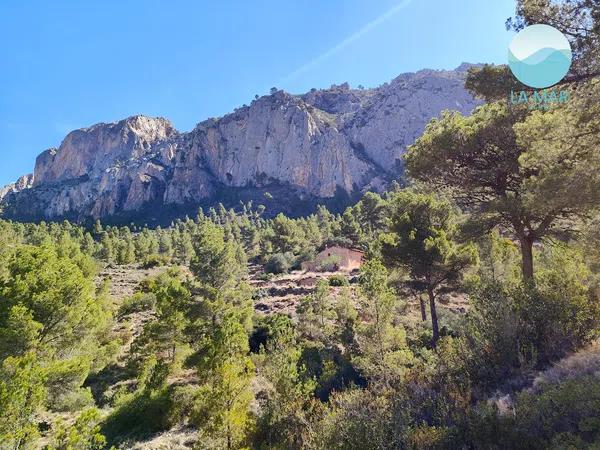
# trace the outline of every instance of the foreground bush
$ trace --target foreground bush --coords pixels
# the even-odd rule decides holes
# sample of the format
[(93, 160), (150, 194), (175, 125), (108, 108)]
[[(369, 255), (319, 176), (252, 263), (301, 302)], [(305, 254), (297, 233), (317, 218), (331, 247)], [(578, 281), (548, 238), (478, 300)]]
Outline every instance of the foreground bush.
[(576, 379), (571, 379), (558, 384), (547, 384), (538, 392), (527, 390), (516, 396), (514, 411), (501, 413), (495, 408), (488, 405), (480, 406), (478, 414), (472, 425), (471, 433), (475, 448), (552, 449), (588, 449), (597, 448), (600, 444), (600, 379), (596, 376), (586, 376)]
[(475, 356), (473, 360), (473, 372), (477, 382), (490, 387), (499, 382), (534, 369), (540, 369), (561, 358), (568, 353), (582, 348), (593, 340), (598, 334), (599, 308), (598, 298), (586, 289), (584, 283), (570, 283), (566, 277), (547, 279), (535, 286), (521, 285), (505, 286), (497, 282), (484, 284), (477, 289), (472, 298), (474, 306), (469, 315), (469, 324), (467, 334)]

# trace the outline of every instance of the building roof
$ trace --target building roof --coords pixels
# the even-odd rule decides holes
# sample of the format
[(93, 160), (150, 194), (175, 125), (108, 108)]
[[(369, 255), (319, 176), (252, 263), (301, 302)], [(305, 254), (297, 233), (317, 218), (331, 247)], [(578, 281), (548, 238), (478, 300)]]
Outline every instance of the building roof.
[(363, 254), (366, 253), (362, 250), (354, 247), (348, 247), (336, 244), (336, 245), (327, 246), (320, 251), (319, 253), (321, 253), (327, 250), (332, 250), (330, 249), (337, 248), (347, 250)]

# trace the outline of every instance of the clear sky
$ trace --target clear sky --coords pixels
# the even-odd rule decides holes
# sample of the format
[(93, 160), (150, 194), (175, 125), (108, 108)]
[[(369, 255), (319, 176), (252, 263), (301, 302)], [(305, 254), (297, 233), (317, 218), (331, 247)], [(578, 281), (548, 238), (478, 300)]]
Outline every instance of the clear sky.
[(44, 149), (58, 145), (69, 131), (99, 122), (111, 122), (135, 114), (167, 117), (182, 131), (189, 131), (201, 120), (222, 115), (251, 100), (255, 94), (266, 94), (272, 86), (299, 93), (348, 81), (352, 86), (376, 87), (402, 73), (426, 68), (451, 69), (463, 62), (506, 63), (507, 47), (512, 35), (504, 27), (505, 20), (514, 13), (514, 0), (171, 0), (21, 1), (1, 0), (0, 8), (0, 186), (13, 181), (19, 176), (32, 171), (35, 158)]

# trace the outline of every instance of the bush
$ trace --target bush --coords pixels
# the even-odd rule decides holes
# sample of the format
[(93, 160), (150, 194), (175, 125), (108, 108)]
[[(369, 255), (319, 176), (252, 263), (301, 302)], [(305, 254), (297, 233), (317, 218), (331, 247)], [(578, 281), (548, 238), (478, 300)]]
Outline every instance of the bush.
[(107, 417), (102, 426), (102, 432), (107, 438), (110, 443), (121, 442), (128, 439), (144, 436), (157, 432), (167, 430), (175, 424), (173, 410), (181, 405), (174, 405), (171, 388), (165, 387), (158, 390), (141, 391), (123, 395), (118, 398), (115, 410)]
[(536, 392), (549, 384), (557, 384), (565, 381), (565, 380), (600, 374), (600, 342), (596, 342), (595, 344), (568, 357), (561, 360), (549, 368), (542, 372), (535, 378), (532, 389)]
[(126, 298), (121, 305), (118, 312), (118, 317), (123, 317), (132, 313), (145, 311), (150, 310), (154, 307), (156, 300), (154, 294), (138, 292), (131, 296)]
[(531, 393), (526, 391), (517, 397), (515, 412), (517, 428), (523, 430), (524, 436), (535, 436), (542, 439), (551, 439), (560, 432), (566, 432), (590, 439), (600, 438), (600, 380), (595, 376), (586, 376), (579, 379), (567, 380), (560, 384), (549, 384), (538, 394)]
[(274, 274), (273, 273), (269, 273), (265, 272), (258, 275), (257, 279), (261, 280), (262, 281), (270, 281), (274, 278)]
[(595, 448), (600, 440), (600, 379), (595, 376), (584, 376), (580, 378), (567, 380), (559, 384), (547, 384), (537, 393), (525, 391), (517, 395), (513, 414), (502, 414), (487, 405), (480, 405), (477, 416), (472, 423), (470, 433), (473, 437), (473, 448), (496, 448), (501, 439), (504, 448), (528, 449), (535, 448), (551, 448), (555, 449), (578, 448)]
[(269, 290), (265, 288), (259, 288), (254, 291), (252, 295), (252, 300), (255, 301), (259, 301), (269, 296)]
[(95, 404), (93, 396), (90, 388), (79, 388), (67, 392), (59, 398), (57, 400), (52, 406), (53, 410), (58, 411), (67, 411), (71, 412), (83, 410), (85, 408), (93, 407)]
[(80, 388), (88, 376), (90, 369), (89, 362), (84, 358), (71, 358), (73, 359), (58, 361), (51, 365), (48, 369), (46, 383), (48, 391), (48, 397), (46, 401), (49, 409), (62, 412), (68, 411), (73, 412), (84, 408), (90, 406), (94, 403), (91, 392), (88, 388)]
[(155, 267), (164, 266), (168, 264), (170, 260), (167, 256), (163, 255), (152, 254), (146, 257), (143, 262), (142, 265), (143, 268), (148, 269)]
[(100, 432), (101, 412), (95, 408), (89, 408), (79, 415), (73, 424), (67, 425), (61, 418), (56, 422), (51, 438), (52, 444), (43, 448), (47, 449), (73, 449), (100, 450), (106, 448), (106, 439)]
[(596, 298), (576, 284), (564, 286), (564, 278), (546, 279), (544, 283), (538, 283), (537, 287), (519, 285), (507, 287), (495, 282), (482, 285), (471, 298), (473, 307), (469, 314), (468, 325), (468, 333), (475, 355), (473, 362), (477, 381), (491, 387), (501, 381), (532, 369), (540, 368), (589, 343), (595, 337), (598, 330), (598, 303)]
[(389, 399), (375, 394), (370, 390), (352, 389), (344, 392), (337, 392), (333, 394), (328, 406), (327, 412), (317, 425), (314, 435), (315, 443), (314, 448), (337, 449), (341, 450), (352, 449), (371, 449), (402, 448), (402, 440), (393, 426), (393, 412)]
[(265, 271), (268, 273), (279, 274), (283, 273), (287, 273), (290, 269), (295, 263), (295, 258), (293, 254), (289, 253), (277, 253), (270, 256), (265, 266)]
[(329, 277), (329, 285), (338, 287), (341, 286), (347, 286), (349, 283), (347, 279), (342, 275), (340, 275), (336, 274)]
[(320, 261), (317, 267), (317, 270), (323, 272), (330, 272), (339, 270), (341, 260), (339, 256), (335, 255), (332, 255)]
[(275, 341), (288, 341), (294, 338), (294, 325), (291, 319), (287, 316), (281, 313), (277, 313), (272, 315), (263, 317), (258, 317), (255, 322), (254, 329), (249, 339), (249, 344), (251, 352), (258, 353), (262, 347), (267, 347), (270, 342)]

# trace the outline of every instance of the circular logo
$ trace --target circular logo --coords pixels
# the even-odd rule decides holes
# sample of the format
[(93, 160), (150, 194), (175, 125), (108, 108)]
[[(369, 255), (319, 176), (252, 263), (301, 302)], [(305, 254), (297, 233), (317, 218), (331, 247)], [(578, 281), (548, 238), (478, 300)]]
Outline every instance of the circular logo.
[(566, 37), (554, 27), (543, 24), (537, 24), (526, 27), (517, 34), (510, 43), (508, 53), (508, 60), (511, 71), (518, 80), (528, 86), (535, 88), (543, 88), (551, 86), (560, 81), (567, 73), (571, 65), (572, 55), (570, 44)]

